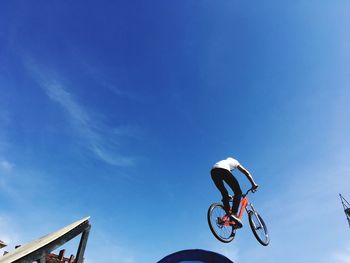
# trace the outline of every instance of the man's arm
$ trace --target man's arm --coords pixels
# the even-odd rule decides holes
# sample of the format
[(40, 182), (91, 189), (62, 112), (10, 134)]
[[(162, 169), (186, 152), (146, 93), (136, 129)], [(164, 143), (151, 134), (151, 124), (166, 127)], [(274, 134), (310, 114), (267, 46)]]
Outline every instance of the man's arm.
[(258, 186), (255, 182), (252, 176), (246, 168), (244, 168), (240, 163), (237, 168), (244, 174), (245, 174), (247, 178), (250, 182), (251, 183), (253, 188), (257, 188)]

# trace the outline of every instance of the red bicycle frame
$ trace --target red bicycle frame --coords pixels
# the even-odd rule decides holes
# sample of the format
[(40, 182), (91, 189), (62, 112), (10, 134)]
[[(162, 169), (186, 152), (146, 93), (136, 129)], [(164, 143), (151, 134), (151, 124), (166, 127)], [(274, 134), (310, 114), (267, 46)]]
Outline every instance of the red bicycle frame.
[[(238, 217), (240, 219), (242, 219), (244, 211), (246, 208), (246, 207), (250, 205), (247, 197), (244, 195), (240, 202)], [(222, 220), (223, 220), (223, 225), (226, 226), (235, 225), (235, 223), (234, 221), (230, 221), (229, 217), (226, 215), (225, 215)], [(231, 211), (233, 209), (230, 209), (230, 213)]]

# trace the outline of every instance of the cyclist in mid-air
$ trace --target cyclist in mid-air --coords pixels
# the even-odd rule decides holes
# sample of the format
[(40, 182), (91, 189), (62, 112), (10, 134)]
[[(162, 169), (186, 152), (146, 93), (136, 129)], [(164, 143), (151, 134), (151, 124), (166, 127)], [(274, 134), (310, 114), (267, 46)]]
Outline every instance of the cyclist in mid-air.
[[(237, 168), (241, 172), (245, 175), (252, 185), (252, 189), (256, 190), (258, 187), (249, 171), (242, 166), (236, 159), (229, 157), (227, 159), (216, 162), (211, 170), (211, 175), (212, 179), (222, 195), (222, 200), (226, 214), (230, 216), (230, 219), (236, 222), (242, 227), (242, 221), (238, 218), (237, 214), (242, 194), (240, 186), (236, 178), (233, 176), (232, 171)], [(234, 193), (233, 201), (232, 206), (232, 211), (230, 214), (230, 206), (229, 202), (230, 198), (227, 190), (224, 185), (224, 182), (228, 184)]]

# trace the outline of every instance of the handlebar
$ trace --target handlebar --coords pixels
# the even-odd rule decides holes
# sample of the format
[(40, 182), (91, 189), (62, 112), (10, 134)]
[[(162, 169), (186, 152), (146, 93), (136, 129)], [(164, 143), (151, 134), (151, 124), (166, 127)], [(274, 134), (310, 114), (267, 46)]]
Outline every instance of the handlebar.
[(247, 196), (249, 192), (255, 193), (256, 191), (256, 189), (251, 188), (248, 190), (247, 191), (245, 194), (242, 194), (242, 198), (246, 197)]
[[(241, 195), (242, 198), (245, 198), (248, 194), (250, 192), (254, 193), (258, 190), (251, 188), (246, 192), (246, 193)], [(230, 202), (231, 201), (233, 200), (233, 196), (231, 195), (229, 195)]]

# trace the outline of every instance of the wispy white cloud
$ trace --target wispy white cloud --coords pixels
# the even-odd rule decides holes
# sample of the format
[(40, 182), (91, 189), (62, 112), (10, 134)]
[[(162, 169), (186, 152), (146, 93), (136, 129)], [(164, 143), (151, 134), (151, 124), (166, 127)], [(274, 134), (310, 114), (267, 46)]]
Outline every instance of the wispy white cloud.
[(57, 81), (54, 81), (50, 82), (40, 83), (45, 90), (48, 96), (53, 100), (59, 103), (68, 113), (73, 120), (82, 128), (88, 128), (89, 126), (90, 119), (88, 115), (76, 101), (71, 94), (64, 89)]
[(229, 247), (220, 245), (217, 249), (214, 250), (214, 251), (223, 255), (231, 260), (235, 260), (233, 261), (237, 262), (239, 261), (239, 249), (236, 247)]
[(89, 63), (85, 60), (83, 60), (80, 56), (79, 60), (82, 67), (87, 74), (102, 86), (113, 92), (115, 95), (120, 96), (128, 96), (125, 92), (108, 81), (107, 82), (106, 77), (102, 76), (101, 72), (99, 71)]
[[(3, 156), (7, 154), (7, 151), (10, 147), (9, 139), (8, 138), (8, 134), (11, 129), (9, 129), (9, 125), (11, 122), (11, 115), (8, 109), (2, 107), (7, 104), (4, 103), (6, 99), (2, 97), (4, 96), (0, 96), (0, 155), (4, 155)], [(7, 166), (7, 164), (4, 164), (0, 166)], [(6, 160), (2, 160), (2, 162), (6, 162)]]
[[(87, 140), (87, 147), (98, 157), (105, 162), (111, 165), (122, 166), (129, 165), (133, 164), (131, 158), (122, 156), (115, 153), (112, 153), (106, 149), (105, 141), (102, 137), (101, 131), (105, 130), (100, 124), (93, 121), (91, 119), (87, 112), (83, 108), (74, 98), (73, 95), (63, 88), (63, 86), (56, 82), (43, 85), (43, 87), (46, 91), (48, 96), (54, 101), (58, 102), (67, 112), (71, 120), (77, 128), (82, 136)], [(116, 142), (112, 142), (115, 144)]]
[[(270, 232), (271, 242), (268, 247), (262, 247), (257, 243), (256, 248), (251, 246), (249, 250), (241, 249), (238, 254), (241, 262), (248, 262), (258, 260), (271, 263), (280, 262), (281, 257), (286, 258), (286, 262), (295, 257), (302, 262), (350, 262), (347, 249), (333, 250), (338, 247), (336, 243), (342, 240), (346, 243), (349, 239), (344, 232), (348, 230), (345, 216), (337, 193), (348, 193), (350, 168), (346, 159), (340, 157), (349, 157), (349, 150), (339, 150), (327, 158), (309, 162), (299, 163), (296, 169), (291, 170), (288, 164), (275, 174), (281, 174), (281, 178), (273, 178), (267, 182), (272, 185), (261, 184), (261, 189), (256, 194), (251, 196), (251, 200), (264, 219)], [(248, 241), (255, 239), (249, 231), (249, 225), (245, 224), (241, 232), (247, 231), (245, 234), (249, 237)], [(244, 223), (248, 221), (245, 217)]]
[(1, 162), (0, 160), (0, 189), (2, 193), (5, 193), (10, 195), (13, 196), (15, 192), (14, 189), (10, 186), (10, 182), (14, 179), (13, 176), (9, 176), (10, 174), (13, 175), (14, 165), (14, 164), (6, 160), (2, 160)]
[(348, 252), (337, 252), (334, 256), (334, 260), (336, 260), (332, 262), (345, 263), (349, 263), (350, 261), (350, 251), (346, 251)]
[[(100, 63), (96, 61), (91, 62), (91, 59), (86, 59), (86, 54), (82, 54), (80, 50), (77, 48), (70, 47), (75, 51), (71, 53), (73, 53), (82, 71), (93, 81), (99, 86), (112, 92), (115, 96), (124, 98), (129, 99), (133, 101), (144, 102), (148, 100), (150, 96), (144, 95), (146, 94), (140, 95), (138, 92), (137, 94), (133, 92), (128, 85), (130, 85), (130, 81), (127, 73), (124, 69), (113, 69), (113, 74), (109, 74), (106, 72), (111, 72), (110, 69), (105, 67), (105, 65)], [(124, 88), (120, 88), (121, 85)], [(124, 87), (127, 86), (127, 88)]]
[(16, 224), (14, 222), (13, 218), (11, 218), (8, 216), (1, 214), (0, 215), (0, 239), (6, 243), (7, 245), (12, 246), (17, 243), (18, 243), (20, 238), (20, 234), (18, 232)]
[(14, 164), (11, 163), (5, 160), (4, 160), (0, 162), (0, 168), (3, 172), (7, 172), (8, 173), (12, 171), (14, 167)]
[[(34, 169), (26, 165), (22, 166), (14, 164), (10, 164), (13, 165), (11, 172), (2, 172), (0, 167), (0, 189), (1, 195), (10, 201), (11, 199), (11, 202), (17, 210), (28, 209), (34, 204), (32, 203), (37, 203), (37, 199), (45, 195), (34, 189), (45, 189), (48, 191), (54, 187), (51, 184), (47, 179), (47, 175), (45, 172)], [(9, 210), (13, 210), (10, 207)]]
[(132, 263), (139, 262), (139, 255), (137, 254), (129, 248), (120, 244), (116, 241), (115, 237), (110, 236), (109, 234), (99, 230), (95, 230), (93, 234), (94, 238), (89, 240), (90, 245), (94, 247), (94, 250), (90, 250), (86, 252), (86, 258), (90, 263), (109, 262)]
[(100, 250), (97, 246), (96, 249), (97, 254), (95, 252), (91, 255), (86, 258), (92, 263), (107, 262), (133, 263), (139, 262), (139, 259), (135, 258), (135, 256), (131, 254), (133, 253), (126, 251), (128, 250), (120, 246), (115, 245), (111, 245), (116, 240), (110, 241), (113, 242), (109, 244), (105, 244), (104, 248), (100, 247)]
[(348, 244), (344, 247), (340, 248), (334, 252), (333, 253), (331, 256), (331, 262), (342, 263), (349, 263), (350, 261), (350, 244)]
[(28, 69), (30, 70), (34, 77), (38, 82), (40, 86), (51, 100), (57, 103), (65, 110), (70, 121), (85, 142), (85, 146), (98, 158), (106, 163), (116, 166), (128, 166), (134, 164), (134, 159), (123, 155), (119, 153), (117, 147), (122, 137), (115, 133), (119, 129), (114, 127), (108, 127), (103, 124), (94, 118), (91, 118), (91, 111), (86, 110), (83, 106), (62, 82), (57, 80), (58, 78), (56, 74), (48, 71), (47, 74), (43, 74), (43, 70), (36, 65), (31, 59), (28, 59), (26, 64)]

